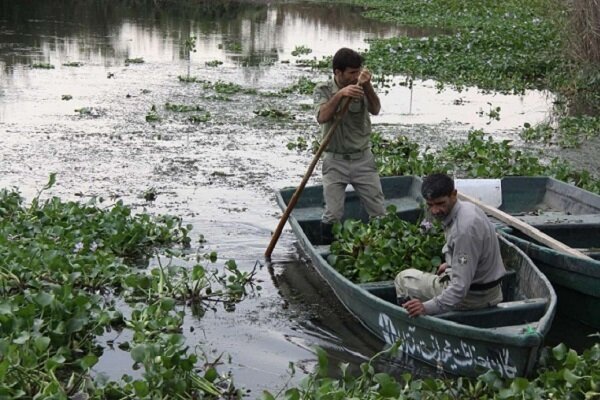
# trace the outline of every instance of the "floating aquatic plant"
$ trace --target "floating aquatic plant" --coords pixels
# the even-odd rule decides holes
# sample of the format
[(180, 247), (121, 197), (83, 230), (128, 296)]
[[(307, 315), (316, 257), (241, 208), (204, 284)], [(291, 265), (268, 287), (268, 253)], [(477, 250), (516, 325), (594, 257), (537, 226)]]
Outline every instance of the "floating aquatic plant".
[(84, 65), (82, 62), (72, 61), (74, 62), (69, 62), (61, 64), (66, 67), (80, 67)]
[(47, 63), (35, 63), (31, 65), (31, 68), (38, 69), (53, 69), (55, 68), (53, 64)]
[(312, 49), (302, 45), (298, 46), (296, 46), (294, 50), (291, 52), (292, 56), (296, 56), (310, 54), (312, 51)]
[(125, 59), (125, 65), (136, 64), (141, 64), (145, 62), (143, 58), (139, 57), (140, 58), (129, 58)]

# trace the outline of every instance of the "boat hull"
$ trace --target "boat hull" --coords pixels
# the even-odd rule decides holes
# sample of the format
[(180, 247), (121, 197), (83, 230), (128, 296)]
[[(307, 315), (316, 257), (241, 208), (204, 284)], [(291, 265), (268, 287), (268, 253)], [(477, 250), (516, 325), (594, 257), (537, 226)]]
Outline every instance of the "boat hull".
[[(501, 234), (525, 252), (546, 276), (554, 287), (558, 298), (557, 313), (562, 317), (577, 320), (593, 328), (600, 329), (600, 261), (594, 259), (588, 260), (559, 252), (522, 237), (514, 232), (501, 231)], [(569, 230), (576, 230), (578, 227), (570, 227)], [(597, 239), (600, 243), (600, 236), (593, 235)], [(573, 242), (568, 246), (577, 247)], [(542, 225), (537, 229), (545, 229)], [(597, 232), (600, 234), (600, 227)]]
[[(501, 326), (484, 327), (486, 317), (485, 312), (464, 312), (444, 317), (424, 316), (411, 319), (405, 310), (395, 304), (393, 282), (359, 285), (351, 282), (332, 267), (327, 260), (328, 246), (321, 246), (318, 228), (323, 201), (321, 188), (317, 186), (307, 188), (300, 197), (295, 209), (290, 215), (289, 222), (303, 250), (311, 257), (314, 266), (342, 303), (365, 327), (388, 345), (400, 340), (402, 353), (437, 367), (448, 373), (464, 376), (477, 376), (491, 369), (505, 377), (526, 376), (532, 372), (545, 336), (549, 330), (554, 315), (556, 297), (548, 281), (522, 251), (505, 240), (501, 239), (503, 255), (510, 262), (513, 273), (512, 289), (525, 299), (540, 298), (544, 300), (540, 314), (531, 321)], [(412, 221), (422, 212), (419, 195), (420, 179), (411, 177), (382, 178), (386, 201), (395, 204), (400, 216)], [(356, 205), (357, 197), (350, 193), (347, 197), (346, 218), (367, 218)], [(284, 189), (278, 193), (278, 203), (284, 210), (295, 189)], [(493, 326), (510, 313), (504, 313), (499, 319), (487, 316)], [(465, 315), (472, 317), (470, 324), (458, 322)]]

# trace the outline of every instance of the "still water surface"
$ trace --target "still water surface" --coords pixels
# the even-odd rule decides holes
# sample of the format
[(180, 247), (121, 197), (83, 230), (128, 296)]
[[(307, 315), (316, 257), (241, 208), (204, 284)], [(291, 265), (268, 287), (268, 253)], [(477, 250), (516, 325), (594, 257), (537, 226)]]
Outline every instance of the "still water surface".
[[(225, 101), (201, 83), (181, 83), (177, 77), (189, 75), (211, 82), (233, 82), (263, 94), (276, 92), (297, 82), (299, 78), (326, 79), (328, 74), (297, 65), (299, 58), (320, 58), (333, 54), (340, 46), (368, 49), (365, 39), (398, 35), (425, 36), (427, 31), (387, 25), (362, 18), (358, 8), (290, 2), (196, 2), (194, 7), (156, 7), (152, 1), (110, 2), (96, 1), (0, 1), (0, 187), (16, 186), (30, 200), (53, 172), (58, 172), (58, 183), (50, 194), (71, 200), (96, 196), (119, 198), (148, 212), (178, 214), (194, 226), (194, 238), (201, 234), (208, 240), (199, 252), (218, 251), (221, 263), (232, 257), (245, 271), (257, 267), (263, 291), (241, 303), (233, 313), (219, 309), (200, 318), (188, 315), (185, 334), (192, 345), (200, 344), (211, 359), (225, 351), (223, 370), (231, 370), (237, 382), (257, 395), (263, 388), (276, 389), (286, 383), (288, 362), (296, 362), (298, 377), (316, 362), (311, 346), (320, 345), (333, 355), (333, 362), (346, 361), (356, 365), (382, 349), (383, 344), (363, 329), (341, 306), (311, 268), (288, 229), (283, 232), (269, 264), (262, 257), (280, 215), (272, 193), (278, 188), (299, 184), (312, 154), (287, 150), (287, 143), (319, 131), (309, 109), (310, 97), (295, 94), (284, 97), (237, 93)], [(416, 82), (413, 91), (398, 85), (382, 95), (383, 113), (373, 119), (375, 129), (389, 135), (403, 134), (436, 148), (450, 139), (465, 137), (469, 128), (483, 128), (499, 137), (515, 139), (515, 131), (525, 122), (535, 123), (547, 117), (551, 101), (547, 94), (533, 91), (523, 96), (484, 95), (473, 90), (460, 93), (449, 90), (438, 93), (434, 81)], [(116, 378), (131, 372), (130, 356), (116, 348), (105, 352), (96, 370)], [(166, 112), (164, 103), (198, 105), (211, 114), (208, 122), (193, 124), (184, 115)], [(253, 111), (267, 108), (289, 111), (296, 118), (273, 122), (257, 116)], [(428, 374), (434, 372), (410, 361), (386, 368)], [(492, 105), (502, 107), (501, 121), (490, 121), (480, 115)], [(148, 204), (141, 197), (149, 188), (158, 191), (158, 200)], [(148, 124), (145, 119), (154, 104), (162, 121)], [(191, 36), (196, 36), (196, 52), (187, 52), (183, 42)], [(313, 49), (307, 57), (291, 55), (297, 45)], [(32, 69), (34, 63), (52, 63), (53, 69)], [(214, 60), (223, 63), (213, 68), (206, 63)], [(126, 335), (106, 339), (127, 341)], [(144, 63), (125, 63), (139, 57)], [(78, 67), (63, 65), (75, 62), (83, 63)], [(319, 183), (318, 170), (311, 182)], [(85, 107), (87, 114), (74, 111)]]

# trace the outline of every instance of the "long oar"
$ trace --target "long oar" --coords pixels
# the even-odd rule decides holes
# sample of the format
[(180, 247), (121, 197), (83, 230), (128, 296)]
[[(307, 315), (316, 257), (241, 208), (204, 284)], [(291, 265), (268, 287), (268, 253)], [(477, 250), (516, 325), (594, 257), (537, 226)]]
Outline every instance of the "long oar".
[(270, 243), (265, 253), (265, 257), (269, 259), (276, 244), (280, 236), (284, 226), (297, 202), (300, 195), (313, 172), (319, 159), (334, 135), (335, 131), (349, 107), (351, 99), (349, 98), (344, 98), (341, 110), (336, 114), (334, 122), (325, 136), (300, 184), (295, 191), (289, 202), (285, 211), (282, 216), (278, 225), (272, 236)]
[(470, 196), (459, 192), (457, 197), (475, 204), (485, 212), (503, 222), (519, 230), (528, 236), (539, 241), (540, 242), (553, 249), (576, 257), (587, 259), (591, 259), (590, 257), (581, 252), (566, 245), (547, 235), (536, 228), (515, 217), (512, 216), (494, 207), (489, 206)]

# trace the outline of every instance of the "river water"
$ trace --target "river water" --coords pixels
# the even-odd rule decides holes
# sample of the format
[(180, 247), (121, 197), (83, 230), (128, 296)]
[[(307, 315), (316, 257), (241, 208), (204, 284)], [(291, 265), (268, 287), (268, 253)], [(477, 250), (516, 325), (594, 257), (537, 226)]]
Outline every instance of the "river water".
[[(28, 200), (45, 184), (51, 171), (57, 173), (57, 185), (47, 194), (69, 199), (84, 199), (90, 196), (119, 199), (141, 211), (175, 214), (194, 225), (193, 242), (202, 234), (207, 242), (198, 246), (200, 252), (218, 251), (220, 263), (233, 258), (244, 271), (256, 267), (263, 290), (240, 304), (233, 312), (218, 309), (199, 318), (188, 315), (185, 334), (192, 345), (199, 344), (211, 359), (225, 352), (221, 371), (231, 371), (237, 383), (256, 395), (263, 389), (275, 390), (285, 385), (290, 360), (298, 366), (294, 383), (316, 362), (312, 346), (323, 346), (333, 357), (332, 363), (343, 361), (356, 365), (381, 350), (384, 345), (361, 327), (343, 308), (311, 268), (289, 229), (285, 229), (268, 264), (262, 257), (281, 214), (274, 200), (274, 190), (299, 183), (312, 157), (307, 151), (289, 151), (286, 144), (319, 131), (310, 109), (311, 96), (292, 94), (282, 97), (270, 95), (297, 82), (299, 78), (327, 79), (328, 75), (297, 64), (299, 59), (332, 55), (339, 47), (369, 48), (365, 39), (395, 35), (425, 36), (427, 31), (387, 25), (362, 18), (360, 8), (281, 1), (277, 2), (191, 2), (195, 6), (157, 6), (151, 1), (106, 2), (93, 0), (29, 1), (0, 0), (0, 187), (17, 187)], [(470, 128), (483, 128), (497, 137), (518, 140), (516, 132), (526, 121), (533, 124), (548, 117), (552, 99), (544, 92), (531, 92), (519, 97), (447, 90), (439, 93), (433, 81), (416, 82), (412, 91), (401, 85), (381, 93), (382, 115), (373, 118), (374, 129), (388, 135), (402, 134), (436, 148), (448, 140), (464, 137)], [(130, 356), (116, 348), (106, 350), (95, 371), (115, 377), (132, 372)], [(210, 82), (235, 83), (259, 93), (234, 93), (225, 99), (204, 83), (181, 83), (177, 76), (189, 76)], [(166, 102), (199, 106), (210, 115), (206, 122), (190, 123), (188, 114), (166, 111)], [(253, 112), (266, 109), (283, 110), (295, 118), (272, 121)], [(431, 374), (429, 369), (410, 361), (387, 368)], [(481, 116), (491, 105), (502, 107), (502, 119), (491, 121)], [(183, 42), (191, 36), (197, 37), (195, 52), (188, 52)], [(161, 121), (147, 122), (146, 117), (154, 104)], [(300, 45), (313, 51), (301, 57), (291, 54)], [(146, 202), (142, 195), (151, 189), (157, 193), (156, 201)], [(52, 64), (52, 69), (32, 68), (32, 64)], [(316, 171), (310, 183), (319, 184), (320, 171)], [(141, 57), (143, 63), (125, 62)]]

